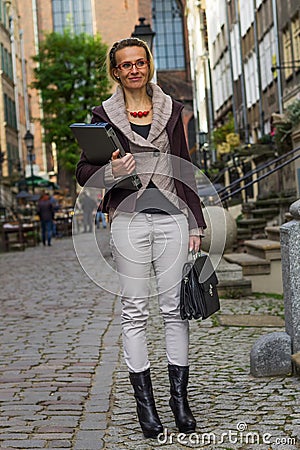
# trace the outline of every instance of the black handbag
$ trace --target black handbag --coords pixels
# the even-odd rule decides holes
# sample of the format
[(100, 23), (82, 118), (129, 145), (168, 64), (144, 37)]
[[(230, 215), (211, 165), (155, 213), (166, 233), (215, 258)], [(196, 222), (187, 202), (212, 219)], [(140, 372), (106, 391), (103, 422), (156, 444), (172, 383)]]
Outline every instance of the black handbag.
[(208, 255), (201, 255), (196, 257), (194, 261), (190, 261), (184, 264), (182, 275), (180, 298), (180, 314), (182, 320), (189, 319), (187, 320), (203, 318), (202, 320), (206, 319), (220, 309), (220, 304), (217, 289), (218, 279), (210, 259)]

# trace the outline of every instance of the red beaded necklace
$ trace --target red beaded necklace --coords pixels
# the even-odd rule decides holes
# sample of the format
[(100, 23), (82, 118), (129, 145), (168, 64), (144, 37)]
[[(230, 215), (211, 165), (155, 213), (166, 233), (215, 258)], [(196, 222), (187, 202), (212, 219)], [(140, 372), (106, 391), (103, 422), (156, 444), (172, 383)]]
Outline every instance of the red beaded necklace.
[(130, 115), (135, 118), (142, 118), (148, 116), (148, 115), (150, 112), (152, 108), (152, 105), (151, 108), (149, 110), (141, 111), (142, 110), (138, 111), (131, 111), (127, 110)]

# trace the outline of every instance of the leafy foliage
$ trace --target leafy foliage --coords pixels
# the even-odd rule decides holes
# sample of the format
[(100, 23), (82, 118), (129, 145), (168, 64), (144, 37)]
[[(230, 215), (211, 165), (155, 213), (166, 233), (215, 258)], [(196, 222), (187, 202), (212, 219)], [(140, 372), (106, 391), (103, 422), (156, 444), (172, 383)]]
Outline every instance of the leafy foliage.
[(300, 99), (297, 99), (291, 104), (287, 107), (287, 116), (293, 127), (294, 127), (300, 124)]
[(300, 100), (296, 100), (286, 108), (286, 113), (285, 115), (286, 119), (276, 124), (275, 131), (274, 140), (276, 144), (277, 149), (281, 155), (282, 154), (288, 151), (292, 148), (293, 143), (292, 142), (292, 133), (295, 128), (300, 124)]
[(226, 142), (226, 136), (230, 133), (234, 133), (234, 120), (232, 114), (230, 114), (225, 124), (214, 129), (212, 135), (213, 133), (213, 140), (214, 144), (216, 147)]
[(110, 85), (106, 73), (105, 62), (107, 47), (101, 40), (99, 35), (94, 37), (84, 33), (73, 35), (70, 30), (65, 30), (63, 34), (53, 32), (45, 35), (45, 39), (41, 42), (38, 55), (32, 58), (38, 63), (34, 70), (35, 78), (32, 87), (41, 91), (43, 115), (41, 121), (45, 131), (45, 143), (56, 143), (59, 165), (63, 166), (68, 171), (74, 173), (75, 167), (79, 157), (80, 150), (75, 141), (69, 126), (72, 122), (84, 122), (88, 120), (92, 108), (108, 97)]

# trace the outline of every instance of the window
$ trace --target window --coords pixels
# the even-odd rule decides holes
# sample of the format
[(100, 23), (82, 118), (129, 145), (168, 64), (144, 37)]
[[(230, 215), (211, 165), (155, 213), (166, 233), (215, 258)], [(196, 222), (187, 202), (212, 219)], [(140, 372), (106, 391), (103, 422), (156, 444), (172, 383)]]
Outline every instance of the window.
[(271, 84), (276, 73), (275, 71), (273, 75), (271, 68), (275, 64), (276, 66), (276, 62), (275, 39), (274, 28), (271, 28), (269, 32), (265, 35), (263, 39), (259, 44), (260, 63), (262, 84), (263, 91), (267, 86)]
[(19, 163), (18, 147), (8, 142), (7, 145), (7, 152), (8, 170), (9, 176), (12, 176), (17, 170)]
[(216, 40), (218, 35), (226, 23), (226, 10), (227, 6), (226, 2), (216, 2), (212, 1), (214, 2), (209, 2), (209, 8), (207, 5), (206, 12), (207, 23), (208, 41), (213, 44)]
[(259, 97), (258, 85), (257, 64), (256, 56), (253, 52), (249, 57), (245, 64), (245, 79), (246, 89), (247, 105), (249, 108), (254, 104), (256, 103)]
[(299, 15), (293, 20), (292, 21), (292, 41), (294, 56), (295, 65), (300, 68), (300, 19)]
[(229, 58), (229, 56), (227, 52), (218, 62), (216, 66), (212, 69), (212, 75), (214, 90), (214, 104), (215, 110), (218, 110), (228, 99), (232, 94)]
[(182, 12), (178, 3), (176, 0), (153, 0), (153, 27), (156, 34), (154, 41), (154, 54), (156, 61), (157, 68), (160, 70), (185, 69), (185, 56), (183, 36)]
[(241, 32), (242, 36), (245, 36), (247, 32), (254, 20), (254, 8), (253, 1), (245, 0), (240, 0), (240, 14)]
[(91, 0), (52, 0), (53, 19), (54, 31), (57, 32), (62, 33), (66, 28), (70, 28), (76, 34), (84, 33), (93, 34), (92, 17)]
[(5, 47), (1, 43), (1, 67), (4, 73), (12, 80), (13, 78), (12, 59), (11, 53), (9, 53)]
[(233, 68), (233, 75), (235, 82), (239, 77), (242, 71), (241, 63), (240, 50), (240, 43), (238, 26), (236, 23), (230, 33), (231, 47), (232, 54)]
[(4, 94), (4, 102), (5, 118), (5, 122), (6, 120), (8, 126), (12, 128), (17, 129), (16, 110), (15, 106), (15, 102), (6, 94)]
[(290, 31), (288, 28), (283, 32), (283, 48), (284, 58), (283, 63), (287, 66), (284, 71), (286, 79), (290, 77), (292, 75), (293, 71), (291, 66), (293, 58), (292, 55), (292, 43)]
[(0, 3), (0, 22), (7, 28), (9, 24), (8, 21), (7, 6), (6, 2), (5, 2), (1, 0)]

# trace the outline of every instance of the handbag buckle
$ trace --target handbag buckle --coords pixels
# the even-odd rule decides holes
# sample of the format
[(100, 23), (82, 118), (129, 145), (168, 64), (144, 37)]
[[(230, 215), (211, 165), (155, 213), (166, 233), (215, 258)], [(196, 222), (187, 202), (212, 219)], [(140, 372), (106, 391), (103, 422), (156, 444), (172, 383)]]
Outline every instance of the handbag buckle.
[(211, 283), (209, 286), (209, 295), (212, 296), (213, 296), (213, 287)]

